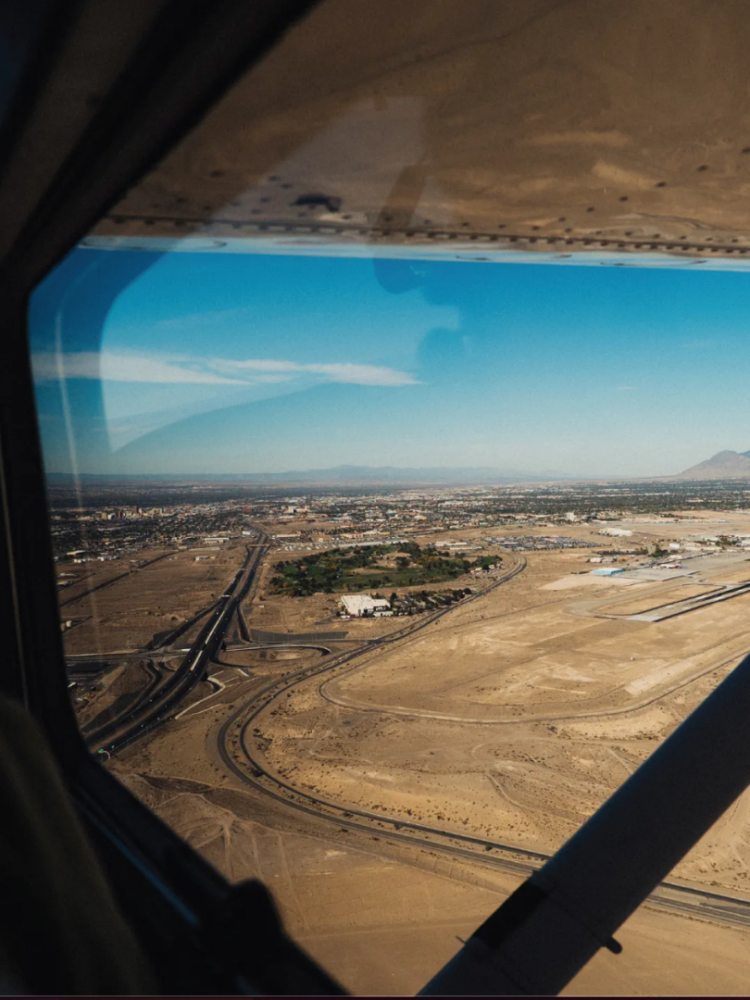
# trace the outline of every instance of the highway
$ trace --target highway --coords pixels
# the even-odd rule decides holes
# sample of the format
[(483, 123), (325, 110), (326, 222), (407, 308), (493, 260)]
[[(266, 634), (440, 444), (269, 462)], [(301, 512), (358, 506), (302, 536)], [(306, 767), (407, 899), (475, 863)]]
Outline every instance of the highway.
[[(247, 753), (248, 759), (254, 767), (253, 777), (236, 765), (222, 740), (218, 746), (223, 760), (233, 773), (261, 793), (302, 813), (330, 822), (336, 827), (403, 844), (510, 873), (524, 879), (543, 866), (551, 855), (504, 843), (447, 831), (421, 824), (395, 820), (383, 815), (336, 805), (296, 789), (267, 772)], [(750, 900), (663, 880), (647, 900), (648, 904), (663, 909), (733, 926), (750, 927)], [(242, 713), (241, 708), (227, 723), (234, 721)]]
[(145, 663), (146, 671), (150, 676), (147, 684), (138, 694), (135, 701), (131, 702), (123, 713), (112, 712), (114, 705), (107, 711), (100, 713), (106, 717), (109, 711), (111, 718), (95, 727), (95, 720), (81, 726), (81, 734), (90, 746), (92, 742), (101, 741), (101, 733), (115, 732), (118, 727), (122, 725), (121, 719), (125, 717), (134, 718), (145, 706), (164, 680), (164, 663), (149, 659), (141, 662)]
[[(358, 649), (341, 654), (324, 666), (303, 668), (267, 685), (245, 702), (226, 719), (217, 736), (218, 751), (224, 763), (237, 778), (257, 792), (299, 812), (331, 824), (339, 829), (355, 832), (402, 844), (508, 872), (523, 878), (542, 867), (551, 855), (516, 845), (446, 830), (336, 803), (306, 792), (284, 780), (266, 768), (260, 755), (255, 755), (249, 745), (253, 739), (250, 729), (256, 719), (271, 703), (301, 682), (317, 675), (324, 675), (381, 646), (397, 642), (428, 626), (453, 609), (448, 607), (413, 625), (395, 631)], [(663, 909), (734, 926), (750, 927), (750, 901), (722, 893), (686, 886), (673, 881), (662, 881), (646, 901), (651, 905)], [(523, 570), (526, 564), (524, 560), (493, 585), (492, 589)], [(477, 594), (466, 600), (478, 599), (483, 594)], [(461, 607), (465, 601), (453, 607)]]
[[(226, 633), (237, 610), (250, 591), (256, 579), (256, 575), (269, 546), (268, 536), (257, 528), (259, 544), (247, 547), (247, 553), (242, 567), (213, 607), (206, 622), (176, 671), (146, 699), (141, 699), (125, 713), (86, 736), (87, 743), (91, 749), (107, 751), (111, 755), (136, 741), (168, 719), (176, 707), (195, 686), (205, 678), (209, 663), (220, 648)], [(193, 620), (206, 613), (200, 612)]]
[(177, 639), (186, 632), (197, 622), (208, 614), (217, 607), (218, 602), (216, 601), (211, 604), (201, 609), (188, 619), (172, 630), (165, 634), (158, 640), (154, 637), (146, 646), (146, 650), (159, 650), (172, 646)]
[[(254, 720), (275, 700), (302, 681), (316, 675), (325, 675), (380, 647), (397, 643), (432, 625), (446, 614), (476, 600), (526, 569), (524, 557), (488, 587), (453, 606), (439, 610), (353, 650), (342, 653), (323, 666), (304, 667), (266, 685), (229, 716), (218, 733), (218, 749), (224, 763), (234, 775), (257, 792), (299, 812), (344, 829), (504, 871), (523, 879), (543, 865), (550, 855), (520, 846), (450, 831), (337, 804), (302, 791), (267, 770), (248, 745), (252, 737), (247, 732)], [(251, 589), (269, 546), (268, 536), (259, 531), (261, 544), (248, 549), (243, 566), (216, 604), (197, 613), (192, 622), (207, 614), (211, 615), (170, 680), (159, 689), (139, 701), (126, 713), (87, 738), (90, 746), (112, 754), (136, 741), (172, 716), (176, 707), (206, 674), (209, 663), (218, 652), (235, 613)], [(750, 901), (665, 880), (648, 899), (649, 904), (666, 910), (735, 926), (750, 927)]]

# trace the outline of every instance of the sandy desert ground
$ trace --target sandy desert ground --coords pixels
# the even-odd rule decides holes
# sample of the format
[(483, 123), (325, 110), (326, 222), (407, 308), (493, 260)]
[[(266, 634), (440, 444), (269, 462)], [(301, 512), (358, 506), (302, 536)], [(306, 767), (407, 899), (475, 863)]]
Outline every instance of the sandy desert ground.
[[(340, 669), (301, 681), (262, 713), (248, 739), (266, 767), (300, 789), (340, 804), (549, 852), (559, 846), (719, 682), (750, 648), (750, 593), (701, 606), (700, 601), (750, 578), (748, 552), (731, 551), (684, 560), (685, 575), (592, 578), (588, 550), (527, 552), (526, 572), (402, 642), (374, 650)], [(271, 886), (293, 935), (354, 991), (394, 993), (416, 991), (517, 883), (517, 876), (468, 860), (451, 860), (427, 849), (389, 843), (386, 838), (338, 829), (330, 820), (300, 816), (247, 787), (228, 771), (217, 750), (220, 725), (269, 680), (302, 665), (326, 662), (307, 650), (299, 661), (231, 653), (212, 669), (221, 689), (207, 694), (159, 732), (122, 753), (111, 763), (115, 773), (232, 880), (260, 876)], [(750, 931), (669, 913), (648, 904), (622, 928), (623, 956), (599, 955), (568, 989), (571, 994), (742, 994), (750, 980)], [(746, 896), (750, 850), (747, 793), (679, 865), (674, 875), (685, 882)], [(673, 538), (679, 527), (638, 523), (635, 537)], [(698, 601), (693, 610), (666, 618), (665, 610)], [(737, 516), (734, 530), (749, 529), (750, 518)], [(707, 520), (705, 531), (731, 531)]]
[[(558, 591), (544, 589), (584, 557), (554, 553), (528, 553), (529, 567), (524, 575), (387, 652), (376, 651), (325, 681), (307, 680), (258, 720), (267, 763), (287, 779), (337, 802), (500, 839), (545, 851), (557, 848), (719, 682), (748, 649), (749, 594), (658, 622), (629, 618), (637, 591), (645, 606), (658, 606), (680, 594), (676, 582), (621, 584), (604, 580), (599, 586), (600, 600), (612, 615), (622, 594), (621, 617), (598, 618), (590, 609), (589, 588)], [(747, 801), (741, 803), (679, 868), (682, 876), (737, 890), (746, 885), (749, 856), (745, 816)], [(735, 556), (706, 556), (692, 562), (691, 572), (716, 585), (741, 575), (750, 580), (750, 563), (743, 552)], [(696, 593), (692, 575), (684, 578), (688, 597)]]
[(245, 547), (236, 542), (227, 546), (179, 551), (165, 548), (143, 550), (136, 559), (120, 559), (100, 563), (92, 562), (80, 567), (60, 563), (61, 571), (75, 573), (76, 582), (60, 590), (61, 618), (74, 621), (74, 625), (63, 633), (66, 654), (97, 653), (104, 655), (113, 650), (143, 647), (160, 631), (168, 631), (212, 603), (239, 568), (245, 555)]

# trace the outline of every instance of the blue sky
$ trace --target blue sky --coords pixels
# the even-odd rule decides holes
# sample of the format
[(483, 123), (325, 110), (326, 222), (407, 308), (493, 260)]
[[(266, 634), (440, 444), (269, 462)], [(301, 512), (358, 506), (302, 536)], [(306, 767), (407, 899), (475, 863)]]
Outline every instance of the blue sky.
[(35, 291), (30, 308), (31, 343), (47, 470), (98, 473), (249, 473), (315, 469), (344, 464), (409, 467), (490, 467), (500, 470), (597, 476), (671, 475), (723, 448), (750, 449), (750, 272), (462, 261), (222, 252), (163, 253), (78, 249)]

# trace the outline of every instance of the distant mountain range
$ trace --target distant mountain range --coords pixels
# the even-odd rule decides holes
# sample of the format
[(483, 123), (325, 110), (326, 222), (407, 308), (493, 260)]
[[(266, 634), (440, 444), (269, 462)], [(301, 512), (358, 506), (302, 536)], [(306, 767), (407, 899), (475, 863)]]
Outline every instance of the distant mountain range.
[[(290, 484), (403, 484), (416, 485), (516, 483), (547, 482), (580, 478), (556, 471), (533, 473), (522, 471), (485, 468), (400, 468), (388, 466), (378, 467), (342, 465), (333, 468), (272, 473), (130, 474), (82, 474), (78, 479), (84, 483), (127, 482), (158, 482), (205, 483), (214, 482), (249, 483), (261, 485)], [(47, 478), (50, 485), (66, 485), (73, 482), (73, 475), (66, 473), (50, 473)]]
[(745, 479), (750, 479), (750, 451), (740, 453), (730, 450), (723, 450), (710, 458), (684, 471), (673, 478), (679, 480), (716, 480), (740, 478)]
[(401, 468), (388, 466), (378, 467), (343, 465), (327, 469), (296, 471), (281, 473), (268, 473), (250, 474), (242, 478), (255, 482), (344, 483), (474, 483), (497, 483), (536, 482), (571, 478), (565, 474), (557, 471), (535, 473), (513, 470), (501, 470), (483, 467), (473, 468)]
[[(143, 483), (204, 485), (221, 483), (244, 484), (263, 486), (357, 486), (386, 485), (403, 486), (436, 485), (502, 485), (530, 483), (577, 482), (596, 480), (616, 481), (619, 477), (597, 477), (567, 474), (556, 470), (533, 472), (482, 467), (460, 468), (433, 467), (429, 468), (410, 468), (340, 465), (333, 468), (261, 473), (235, 473), (81, 474), (76, 481), (87, 486)], [(657, 477), (670, 481), (685, 481), (750, 479), (750, 450), (743, 453), (725, 450), (675, 476)], [(50, 486), (72, 486), (75, 478), (69, 473), (51, 473), (46, 477)]]

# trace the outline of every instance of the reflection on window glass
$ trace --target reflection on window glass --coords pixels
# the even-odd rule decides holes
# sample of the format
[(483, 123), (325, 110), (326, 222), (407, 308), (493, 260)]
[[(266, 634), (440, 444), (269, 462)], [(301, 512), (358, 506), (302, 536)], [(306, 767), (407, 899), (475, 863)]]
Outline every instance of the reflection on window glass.
[[(32, 340), (71, 697), (91, 751), (233, 879), (259, 874), (275, 889), (294, 932), (347, 980), (358, 975), (341, 942), (374, 923), (388, 949), (394, 922), (420, 941), (426, 912), (451, 907), (444, 953), (513, 886), (517, 873), (560, 846), (746, 652), (750, 533), (746, 482), (717, 480), (742, 473), (745, 454), (716, 448), (735, 444), (747, 346), (744, 329), (748, 275), (671, 269), (458, 261), (442, 256), (295, 255), (248, 243), (241, 253), (79, 249), (38, 290), (31, 308)], [(680, 867), (683, 880), (741, 892), (746, 871), (731, 853), (741, 818), (728, 818)], [(427, 955), (402, 971), (408, 984), (432, 971)], [(647, 953), (653, 940), (639, 923), (632, 932)], [(317, 911), (323, 873), (331, 904)]]
[[(747, 393), (750, 220), (744, 217), (750, 145), (738, 116), (749, 87), (738, 4), (724, 22), (665, 4), (567, 3), (412, 3), (412, 17), (383, 0), (363, 6), (355, 26), (336, 2), (322, 2), (39, 286), (30, 305), (31, 341), (70, 694), (90, 752), (232, 881), (259, 876), (272, 889), (291, 934), (356, 993), (415, 993), (531, 870), (538, 868), (720, 682), (750, 649), (750, 406)], [(582, 994), (744, 993), (748, 979), (747, 794), (682, 861), (665, 888), (618, 933), (624, 955), (599, 954), (570, 988)]]

